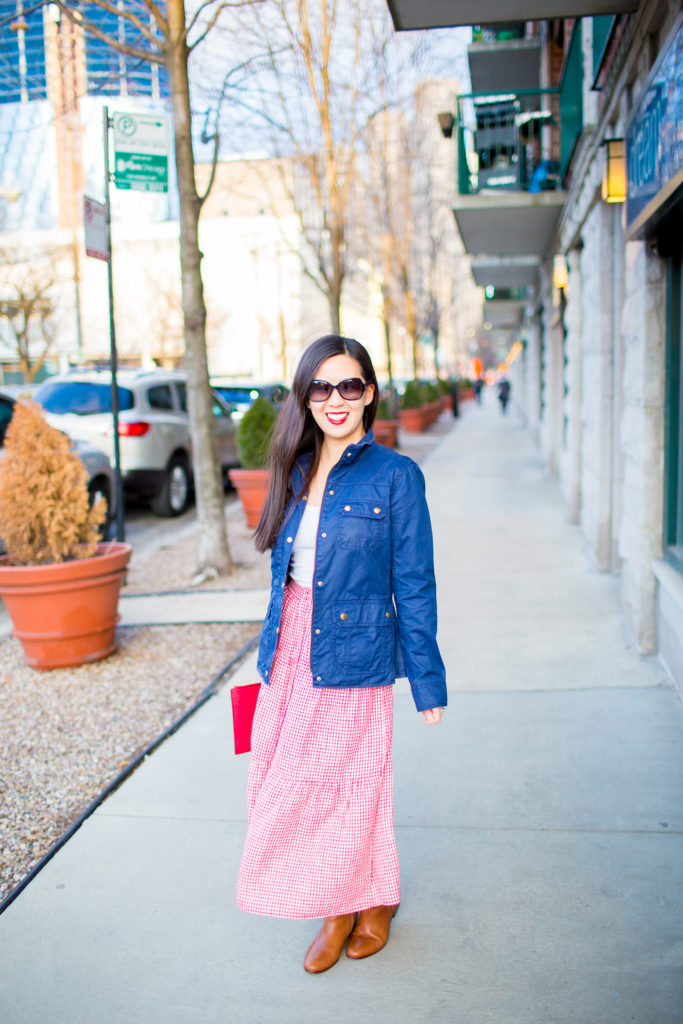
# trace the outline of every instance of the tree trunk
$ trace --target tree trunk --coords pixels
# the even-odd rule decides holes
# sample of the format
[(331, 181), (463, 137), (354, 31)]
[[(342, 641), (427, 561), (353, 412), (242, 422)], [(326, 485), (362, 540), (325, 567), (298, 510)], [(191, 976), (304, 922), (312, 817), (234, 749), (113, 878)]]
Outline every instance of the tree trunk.
[(188, 51), (185, 39), (185, 0), (167, 0), (168, 29), (166, 63), (171, 86), (180, 213), (180, 255), (186, 367), (198, 525), (198, 571), (213, 569), (221, 573), (231, 572), (233, 565), (227, 544), (222, 477), (217, 455), (206, 349), (206, 311), (201, 273), (201, 253), (199, 248), (198, 225), (201, 204), (196, 188), (194, 158), (192, 146), (188, 69)]

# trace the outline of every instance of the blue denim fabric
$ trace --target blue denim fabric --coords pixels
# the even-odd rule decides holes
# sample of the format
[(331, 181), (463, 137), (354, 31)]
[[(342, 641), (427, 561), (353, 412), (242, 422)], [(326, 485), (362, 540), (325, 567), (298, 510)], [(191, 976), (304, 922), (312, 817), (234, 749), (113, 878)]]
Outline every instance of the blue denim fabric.
[[(396, 678), (408, 676), (418, 711), (447, 705), (444, 665), (436, 641), (437, 618), (431, 525), (426, 502), (423, 473), (412, 460), (376, 443), (370, 430), (358, 444), (350, 445), (330, 473), (322, 501), (315, 558), (311, 650), (313, 685), (319, 687), (372, 687), (392, 684)], [(267, 684), (275, 652), (292, 547), (305, 507), (305, 499), (291, 502), (271, 553), (272, 592), (260, 639), (258, 666), (259, 675)], [(294, 495), (301, 490), (310, 455), (298, 460), (291, 479)]]

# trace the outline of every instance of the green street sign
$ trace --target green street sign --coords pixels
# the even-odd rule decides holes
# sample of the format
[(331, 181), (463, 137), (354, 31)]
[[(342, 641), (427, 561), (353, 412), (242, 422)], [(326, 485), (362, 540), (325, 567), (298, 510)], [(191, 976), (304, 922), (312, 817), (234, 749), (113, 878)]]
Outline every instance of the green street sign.
[(113, 181), (116, 188), (153, 192), (168, 192), (168, 119), (165, 115), (115, 113), (113, 117), (114, 143), (114, 166)]

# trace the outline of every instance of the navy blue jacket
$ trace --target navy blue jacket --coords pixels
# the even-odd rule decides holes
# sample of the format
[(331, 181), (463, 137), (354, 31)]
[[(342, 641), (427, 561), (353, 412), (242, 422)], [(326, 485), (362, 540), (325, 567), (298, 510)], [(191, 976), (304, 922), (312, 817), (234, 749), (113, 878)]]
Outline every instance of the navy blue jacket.
[[(436, 640), (437, 616), (431, 526), (426, 502), (423, 473), (412, 460), (376, 443), (371, 430), (356, 444), (350, 445), (329, 474), (322, 502), (315, 557), (311, 646), (313, 685), (319, 687), (372, 687), (392, 684), (396, 678), (408, 676), (418, 711), (447, 705), (445, 671)], [(276, 648), (293, 541), (303, 514), (305, 497), (297, 503), (293, 498), (271, 552), (272, 591), (259, 645), (258, 672), (267, 684)], [(293, 494), (300, 493), (311, 456), (299, 458), (292, 475)]]

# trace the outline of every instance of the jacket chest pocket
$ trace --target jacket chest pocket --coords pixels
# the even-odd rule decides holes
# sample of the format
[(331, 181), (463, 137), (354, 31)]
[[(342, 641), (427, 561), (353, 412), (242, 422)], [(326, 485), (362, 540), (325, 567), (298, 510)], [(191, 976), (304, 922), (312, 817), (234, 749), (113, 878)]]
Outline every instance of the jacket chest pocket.
[(355, 679), (359, 677), (383, 677), (389, 672), (393, 657), (393, 637), (394, 611), (391, 601), (371, 600), (361, 602), (350, 601), (335, 603), (334, 608), (335, 630), (335, 656), (339, 665)]
[(351, 500), (340, 508), (340, 523), (339, 542), (341, 547), (352, 550), (363, 549), (371, 549), (381, 547), (386, 539), (388, 529), (387, 510), (383, 501)]

